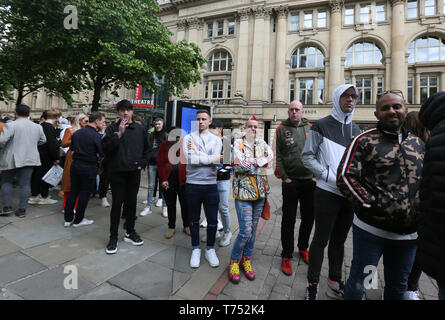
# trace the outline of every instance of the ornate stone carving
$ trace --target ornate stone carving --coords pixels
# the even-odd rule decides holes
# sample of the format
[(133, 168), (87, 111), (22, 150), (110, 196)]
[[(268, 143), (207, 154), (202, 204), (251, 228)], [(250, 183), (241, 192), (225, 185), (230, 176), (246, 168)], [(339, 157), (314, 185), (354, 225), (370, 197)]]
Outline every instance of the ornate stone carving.
[(184, 99), (189, 100), (190, 98), (190, 94), (186, 93), (181, 93), (180, 96), (181, 99)]
[(185, 30), (187, 26), (187, 22), (186, 19), (181, 19), (177, 21), (177, 27), (178, 31), (183, 31)]
[(391, 4), (393, 7), (397, 5), (397, 4), (401, 4), (404, 5), (405, 1), (403, 0), (390, 0)]
[(253, 13), (255, 14), (255, 18), (263, 18), (265, 16), (265, 12), (264, 7), (260, 6), (257, 7), (253, 9)]
[(200, 29), (202, 28), (204, 23), (203, 20), (195, 17), (187, 19), (187, 23), (189, 27), (189, 28), (194, 29)]
[(243, 98), (244, 96), (242, 91), (240, 90), (236, 90), (235, 95), (234, 93), (234, 97), (238, 97)]
[(331, 9), (331, 13), (337, 12), (341, 12), (342, 8), (344, 4), (344, 0), (330, 0), (329, 4)]
[(243, 8), (239, 10), (238, 9), (236, 16), (240, 21), (248, 19), (251, 13), (251, 8)]
[(274, 9), (278, 16), (278, 18), (283, 17), (284, 17), (284, 18), (288, 16), (289, 11), (288, 6), (286, 6), (280, 5), (280, 6)]

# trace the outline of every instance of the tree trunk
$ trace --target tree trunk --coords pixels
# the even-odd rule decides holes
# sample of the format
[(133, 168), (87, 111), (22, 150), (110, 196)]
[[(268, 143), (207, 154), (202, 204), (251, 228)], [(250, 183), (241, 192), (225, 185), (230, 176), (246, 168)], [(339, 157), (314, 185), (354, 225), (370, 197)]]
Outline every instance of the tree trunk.
[(100, 104), (100, 94), (102, 87), (102, 81), (100, 80), (96, 80), (94, 84), (94, 92), (92, 106), (91, 112), (97, 112), (99, 108)]
[(24, 88), (21, 86), (19, 86), (18, 90), (17, 88), (18, 94), (18, 96), (16, 102), (16, 106), (20, 105), (22, 102), (24, 96), (23, 94)]

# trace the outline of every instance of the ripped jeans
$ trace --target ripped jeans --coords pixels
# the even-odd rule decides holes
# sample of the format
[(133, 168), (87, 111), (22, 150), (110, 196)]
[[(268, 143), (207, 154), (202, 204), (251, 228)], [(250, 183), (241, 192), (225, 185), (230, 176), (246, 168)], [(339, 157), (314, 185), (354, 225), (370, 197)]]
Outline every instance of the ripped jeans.
[(253, 251), (258, 223), (261, 216), (265, 200), (266, 199), (261, 199), (254, 201), (241, 201), (235, 199), (235, 204), (239, 226), (239, 232), (232, 248), (231, 257), (234, 260), (239, 260), (242, 256), (250, 257)]

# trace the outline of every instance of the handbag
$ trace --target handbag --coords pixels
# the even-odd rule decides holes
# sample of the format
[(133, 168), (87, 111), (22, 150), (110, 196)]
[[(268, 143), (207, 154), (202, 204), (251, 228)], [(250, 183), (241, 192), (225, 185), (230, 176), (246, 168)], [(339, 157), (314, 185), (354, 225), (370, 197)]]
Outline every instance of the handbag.
[(269, 220), (270, 218), (270, 206), (267, 198), (266, 198), (264, 203), (263, 210), (261, 216), (264, 220)]
[(63, 173), (63, 168), (62, 168), (58, 165), (53, 165), (50, 170), (41, 178), (47, 183), (53, 186), (55, 186), (59, 184), (62, 179)]

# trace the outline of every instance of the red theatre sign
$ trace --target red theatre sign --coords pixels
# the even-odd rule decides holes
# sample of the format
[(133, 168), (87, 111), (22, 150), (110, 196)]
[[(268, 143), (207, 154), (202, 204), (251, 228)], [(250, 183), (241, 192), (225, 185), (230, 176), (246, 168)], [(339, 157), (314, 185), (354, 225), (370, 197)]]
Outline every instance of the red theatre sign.
[[(154, 108), (154, 105), (153, 105), (151, 100), (143, 99), (142, 98), (142, 94), (143, 86), (141, 85), (137, 85), (135, 89), (135, 91), (134, 98), (130, 100), (130, 101), (135, 108)], [(111, 101), (108, 107), (111, 108), (116, 108), (116, 105), (118, 101)]]

